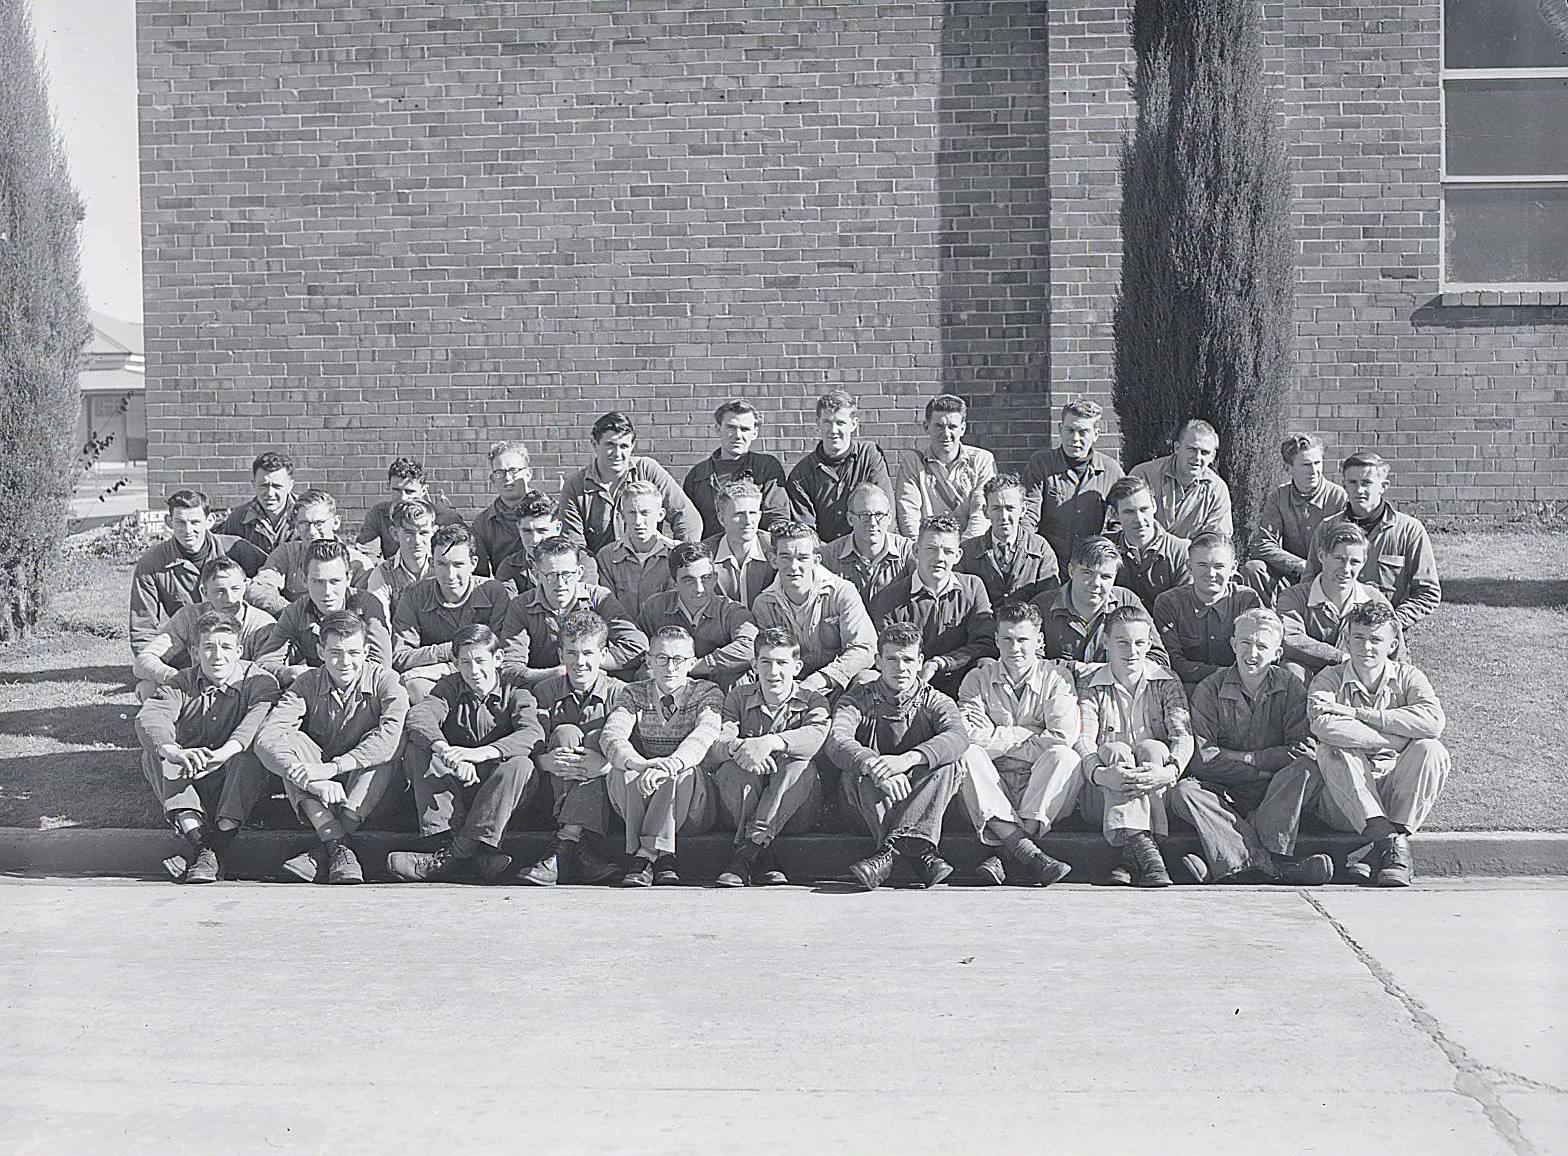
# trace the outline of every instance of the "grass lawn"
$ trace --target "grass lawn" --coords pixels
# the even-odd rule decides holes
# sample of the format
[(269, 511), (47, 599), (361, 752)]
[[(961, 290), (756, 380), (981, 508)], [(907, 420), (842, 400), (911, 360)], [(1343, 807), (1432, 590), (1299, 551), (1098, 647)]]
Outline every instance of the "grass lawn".
[[(1568, 692), (1557, 678), (1555, 662), (1568, 648), (1568, 533), (1458, 532), (1433, 536), (1445, 587), (1443, 607), (1411, 636), (1415, 661), (1430, 675), (1447, 709), (1454, 771), (1427, 827), (1434, 829), (1568, 830), (1568, 793), (1561, 789), (1561, 769), (1568, 763)], [(27, 642), (0, 649), (0, 826), (46, 829), (59, 826), (154, 827), (161, 823), (139, 770), (132, 720), (137, 707), (129, 678), (125, 620), (129, 567), (90, 557), (74, 560), (54, 600), (52, 628)], [(293, 825), (285, 807), (275, 801), (257, 809), (261, 825)]]

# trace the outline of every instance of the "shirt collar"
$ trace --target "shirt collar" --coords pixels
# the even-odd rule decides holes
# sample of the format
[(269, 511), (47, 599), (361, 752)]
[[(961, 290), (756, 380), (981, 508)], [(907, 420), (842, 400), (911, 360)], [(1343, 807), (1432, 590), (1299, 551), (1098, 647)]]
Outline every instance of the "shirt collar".
[(221, 683), (212, 682), (198, 663), (194, 664), (198, 692), (204, 692), (209, 689), (224, 694), (236, 691), (250, 668), (250, 663), (242, 660), (235, 663), (227, 680)]
[(924, 583), (919, 574), (918, 570), (912, 568), (909, 572), (910, 580), (910, 590), (912, 596), (923, 592), (929, 593), (933, 598), (940, 598), (952, 592), (958, 587), (959, 583), (956, 575), (952, 575), (946, 588), (940, 591)]
[[(1238, 666), (1226, 667), (1219, 692), (1219, 698), (1246, 701), (1245, 687)], [(1258, 692), (1261, 697), (1269, 697), (1286, 691), (1285, 679), (1291, 677), (1276, 664), (1270, 667)]]
[(627, 541), (617, 538), (604, 549), (607, 560), (614, 562), (634, 560), (646, 563), (646, 561), (656, 557), (676, 545), (676, 541), (660, 533), (647, 553), (639, 555)]
[(760, 538), (753, 538), (747, 547), (744, 557), (735, 555), (726, 535), (720, 535), (719, 544), (715, 552), (715, 561), (733, 560), (742, 564), (754, 561), (766, 561), (766, 556), (763, 550)]
[(589, 584), (580, 580), (573, 601), (559, 611), (552, 608), (546, 600), (542, 585), (536, 584), (529, 589), (527, 608), (530, 612), (536, 610), (547, 615), (563, 615), (582, 605), (586, 608), (590, 608), (588, 596)]
[[(1307, 602), (1308, 607), (1333, 604), (1323, 587), (1322, 577), (1320, 573), (1313, 581), (1309, 591)], [(1372, 588), (1358, 580), (1352, 584), (1348, 606), (1355, 606), (1372, 600), (1374, 596)]]
[[(1143, 684), (1146, 685), (1153, 682), (1173, 680), (1175, 676), (1170, 670), (1156, 662), (1145, 659)], [(1090, 676), (1090, 685), (1097, 687), (1116, 687), (1121, 685), (1115, 681), (1109, 662), (1096, 666)]]

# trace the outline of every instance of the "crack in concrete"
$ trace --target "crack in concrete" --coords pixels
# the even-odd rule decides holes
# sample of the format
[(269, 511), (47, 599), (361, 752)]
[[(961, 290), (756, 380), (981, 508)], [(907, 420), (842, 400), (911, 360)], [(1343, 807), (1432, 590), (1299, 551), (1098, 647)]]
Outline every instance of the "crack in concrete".
[(1524, 1133), (1519, 1120), (1500, 1100), (1496, 1083), (1518, 1084), (1532, 1089), (1559, 1092), (1564, 1091), (1485, 1064), (1473, 1057), (1464, 1046), (1449, 1037), (1440, 1021), (1419, 999), (1405, 991), (1389, 970), (1353, 937), (1343, 923), (1334, 916), (1312, 895), (1302, 892), (1302, 898), (1332, 927), (1361, 963), (1389, 994), (1403, 1005), (1418, 1029), (1441, 1050), (1455, 1071), (1455, 1091), (1478, 1104), (1495, 1133), (1519, 1156), (1542, 1156)]

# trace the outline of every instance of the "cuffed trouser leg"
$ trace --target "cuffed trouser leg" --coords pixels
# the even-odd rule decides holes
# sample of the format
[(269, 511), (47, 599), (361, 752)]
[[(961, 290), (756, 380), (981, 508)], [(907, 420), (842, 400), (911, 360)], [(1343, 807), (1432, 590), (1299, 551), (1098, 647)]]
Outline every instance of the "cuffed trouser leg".
[(608, 789), (608, 776), (600, 776), (582, 781), (558, 779), (552, 775), (552, 788), (557, 791), (556, 820), (558, 827), (576, 826), (591, 834), (603, 836), (610, 832), (612, 810)]
[(251, 811), (270, 786), (270, 776), (252, 750), (245, 750), (228, 759), (222, 767), (193, 782), (175, 782), (164, 777), (159, 757), (144, 745), (142, 755), (143, 773), (166, 815), (182, 810), (191, 810), (208, 816), (217, 821), (229, 820), (242, 827)]
[(606, 776), (610, 803), (626, 822), (626, 853), (652, 858), (675, 853), (677, 833), (700, 834), (712, 828), (716, 815), (717, 797), (706, 771), (696, 768), (668, 777), (651, 791), (645, 792), (641, 782), (641, 773), (614, 769)]
[(775, 760), (778, 770), (765, 776), (744, 770), (732, 761), (724, 761), (712, 774), (725, 826), (734, 826), (737, 846), (748, 841), (767, 847), (780, 833), (798, 834), (814, 827), (821, 800), (821, 782), (814, 762), (806, 759)]
[(1362, 752), (1320, 745), (1317, 758), (1324, 788), (1317, 807), (1324, 821), (1340, 830), (1362, 833), (1370, 819), (1380, 817), (1413, 832), (1424, 822), (1441, 791), (1451, 764), (1448, 749), (1437, 739), (1415, 739), (1393, 759), (1373, 760)]
[[(347, 798), (345, 803), (331, 809), (341, 818), (346, 829), (351, 831), (357, 828), (379, 803), (397, 775), (403, 773), (401, 750), (389, 761), (331, 777), (342, 781)], [(303, 763), (320, 764), (325, 761), (321, 748), (308, 734), (295, 730), (275, 741), (277, 749), (261, 754), (261, 761), (271, 773), (282, 779), (286, 797), (297, 815), (302, 800), (315, 797), (297, 786), (287, 776), (287, 768)]]
[(1273, 854), (1290, 855), (1294, 853), (1302, 814), (1323, 790), (1316, 758), (1305, 754), (1278, 771), (1271, 778), (1260, 802), (1249, 818), (1262, 847)]
[(962, 775), (959, 760), (932, 768), (923, 768), (909, 775), (912, 791), (905, 799), (894, 802), (887, 799), (869, 776), (846, 771), (842, 778), (846, 799), (866, 823), (868, 829), (884, 843), (905, 837), (920, 838), (934, 846), (939, 842), (943, 815), (957, 793)]
[(1272, 872), (1272, 862), (1251, 822), (1240, 814), (1225, 798), (1220, 787), (1194, 778), (1182, 778), (1169, 791), (1166, 798), (1170, 812), (1193, 826), (1198, 833), (1205, 860), (1214, 879), (1219, 880), (1249, 868)]

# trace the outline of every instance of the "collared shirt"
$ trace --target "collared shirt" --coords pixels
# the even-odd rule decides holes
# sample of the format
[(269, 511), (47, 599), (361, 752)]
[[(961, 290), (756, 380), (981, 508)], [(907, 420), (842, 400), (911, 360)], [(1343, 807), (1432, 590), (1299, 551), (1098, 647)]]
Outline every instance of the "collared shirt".
[[(501, 561), (494, 569), (494, 578), (508, 587), (514, 596), (524, 594), (538, 586), (533, 569), (533, 561), (522, 549), (518, 549)], [(600, 579), (598, 568), (593, 558), (585, 553), (579, 552), (578, 563), (582, 570), (581, 582), (585, 585), (605, 585)]]
[(981, 658), (996, 656), (995, 624), (990, 600), (980, 579), (970, 574), (954, 573), (946, 589), (939, 592), (925, 585), (916, 571), (902, 576), (878, 595), (870, 609), (872, 622), (879, 632), (894, 622), (909, 622), (921, 630), (925, 658), (935, 663), (941, 673), (961, 673)]
[(1181, 682), (1167, 667), (1145, 660), (1143, 676), (1131, 690), (1116, 681), (1108, 663), (1091, 668), (1079, 682), (1080, 734), (1076, 749), (1089, 773), (1100, 766), (1097, 751), (1104, 743), (1119, 742), (1132, 746), (1147, 739), (1166, 743), (1179, 770), (1185, 770), (1195, 751), (1190, 712)]
[(716, 572), (716, 585), (724, 595), (749, 607), (754, 603), (756, 596), (772, 582), (775, 574), (771, 558), (771, 535), (760, 530), (756, 539), (743, 549), (744, 557), (737, 557), (725, 536), (721, 534), (705, 539), (704, 543), (712, 554)]
[(738, 685), (729, 691), (723, 703), (721, 742), (727, 744), (764, 736), (776, 736), (783, 742), (782, 755), (796, 759), (809, 759), (816, 756), (825, 742), (829, 730), (830, 714), (827, 699), (822, 695), (795, 685), (787, 698), (776, 706), (767, 704), (761, 686), (754, 682)]
[(694, 620), (680, 603), (678, 592), (672, 590), (655, 596), (642, 605), (639, 624), (649, 639), (664, 626), (680, 626), (692, 634), (697, 661), (691, 671), (693, 677), (708, 679), (726, 688), (751, 668), (757, 631), (753, 614), (738, 602), (716, 594), (709, 599)]
[[(1105, 620), (1112, 611), (1124, 605), (1141, 605), (1137, 595), (1124, 587), (1114, 585), (1109, 594), (1106, 603), (1092, 618), (1086, 619), (1072, 606), (1070, 582), (1057, 591), (1039, 596), (1032, 603), (1041, 611), (1044, 628), (1044, 652), (1046, 657), (1078, 664), (1094, 664), (1106, 662), (1107, 656), (1104, 634)], [(1147, 658), (1166, 666), (1169, 660), (1157, 633)]]
[(900, 700), (879, 680), (850, 687), (836, 702), (824, 752), (833, 763), (844, 771), (881, 779), (868, 768), (873, 756), (922, 752), (930, 769), (958, 761), (970, 744), (970, 736), (960, 710), (953, 699), (921, 682), (910, 695)]
[[(247, 601), (279, 617), (289, 604), (307, 593), (306, 556), (310, 543), (300, 539), (292, 539), (281, 544), (267, 559), (250, 584), (245, 595)], [(374, 568), (375, 562), (358, 549), (344, 541), (349, 556), (350, 586), (364, 588), (368, 571)]]
[(271, 675), (251, 662), (239, 661), (225, 684), (212, 683), (196, 665), (177, 674), (141, 706), (134, 725), (143, 743), (152, 750), (169, 742), (182, 748), (218, 748), (231, 741), (248, 750), (279, 695), (278, 683)]
[(562, 620), (574, 610), (593, 610), (606, 620), (609, 631), (605, 669), (614, 671), (633, 665), (647, 651), (648, 639), (636, 626), (631, 616), (606, 587), (579, 585), (574, 601), (560, 613), (551, 609), (539, 586), (510, 601), (499, 634), (507, 646), (502, 664), (509, 670), (542, 672), (560, 664), (559, 633)]
[[(321, 613), (307, 594), (288, 605), (270, 631), (255, 662), (276, 676), (284, 667), (302, 665), (318, 667), (323, 663), (319, 651)], [(359, 615), (365, 624), (366, 660), (368, 664), (390, 665), (393, 653), (393, 645), (388, 628), (380, 613), (380, 603), (365, 591), (351, 590), (345, 600), (345, 608)]]
[(872, 442), (855, 440), (845, 455), (836, 461), (829, 461), (823, 453), (821, 443), (796, 463), (785, 481), (793, 519), (813, 527), (823, 542), (848, 534), (851, 528), (847, 517), (849, 496), (860, 483), (869, 483), (881, 488), (892, 499), (893, 487), (885, 458), (879, 446)]
[(1024, 527), (1035, 527), (1051, 546), (1059, 565), (1059, 579), (1065, 583), (1072, 553), (1080, 540), (1103, 533), (1106, 523), (1106, 493), (1123, 475), (1120, 464), (1096, 450), (1083, 463), (1069, 460), (1060, 447), (1053, 447), (1031, 455), (1024, 474), (1025, 496)]
[[(1308, 728), (1306, 686), (1293, 674), (1277, 664), (1268, 667), (1263, 683), (1249, 696), (1237, 667), (1231, 666), (1207, 676), (1191, 694), (1192, 727), (1198, 743), (1193, 775), (1199, 779), (1224, 784), (1240, 784), (1263, 781), (1267, 774), (1284, 768), (1296, 758), (1314, 753), (1315, 747)], [(1250, 763), (1222, 753), (1222, 749), (1253, 754)]]
[(1188, 568), (1189, 542), (1159, 527), (1153, 542), (1141, 549), (1129, 545), (1124, 531), (1114, 536), (1123, 562), (1118, 575), (1119, 584), (1133, 591), (1152, 614), (1156, 599), (1165, 592), (1187, 583), (1189, 579)]
[(991, 757), (1031, 763), (1053, 746), (1073, 746), (1077, 741), (1081, 724), (1076, 687), (1071, 669), (1051, 660), (1039, 659), (1020, 681), (1015, 682), (1000, 659), (983, 659), (964, 678), (958, 695), (961, 707), (974, 704), (987, 722), (982, 728), (971, 727), (972, 740)]
[(604, 585), (610, 589), (622, 606), (632, 609), (634, 613), (657, 594), (674, 589), (674, 580), (669, 568), (670, 550), (681, 543), (660, 534), (646, 553), (639, 554), (624, 540), (611, 541), (596, 553), (595, 560)]
[[(1356, 580), (1343, 607), (1331, 601), (1323, 589), (1320, 575), (1290, 587), (1279, 594), (1276, 610), (1284, 626), (1284, 657), (1315, 673), (1348, 657), (1344, 620), (1350, 609), (1366, 602), (1388, 603), (1387, 597), (1374, 586)], [(1405, 652), (1402, 629), (1391, 657), (1401, 661)]]
[(894, 502), (897, 528), (901, 534), (911, 537), (917, 536), (921, 520), (930, 516), (948, 514), (957, 519), (963, 538), (973, 537), (987, 532), (991, 526), (984, 508), (982, 489), (985, 483), (997, 474), (996, 460), (989, 450), (962, 444), (953, 463), (940, 462), (925, 449), (906, 449), (897, 456)]
[(573, 472), (563, 486), (558, 506), (564, 535), (585, 544), (589, 552), (595, 554), (617, 538), (615, 502), (624, 486), (634, 480), (649, 481), (659, 488), (665, 504), (664, 527), (675, 540), (694, 543), (702, 538), (702, 520), (695, 506), (665, 469), (651, 457), (633, 456), (628, 470), (617, 480), (608, 483), (599, 476), (595, 463)]
[(161, 624), (181, 608), (201, 601), (199, 590), (200, 571), (209, 561), (222, 556), (232, 557), (243, 566), (248, 575), (254, 575), (264, 559), (252, 545), (227, 535), (208, 533), (201, 549), (194, 555), (187, 555), (172, 537), (153, 546), (142, 555), (133, 571), (129, 601), (129, 636), (133, 653), (157, 636)]
[[(1326, 745), (1355, 749), (1385, 770), (1414, 738), (1439, 738), (1446, 726), (1446, 715), (1426, 675), (1413, 665), (1389, 660), (1377, 687), (1368, 687), (1355, 672), (1354, 663), (1348, 660), (1326, 668), (1313, 677), (1308, 694), (1308, 717), (1313, 734)], [(1368, 712), (1361, 722), (1324, 716), (1314, 708), (1314, 701), (1323, 697)]]
[(700, 766), (722, 729), (723, 692), (710, 682), (691, 680), (671, 694), (663, 694), (650, 679), (629, 685), (607, 718), (600, 737), (603, 754), (612, 765), (622, 767), (634, 756), (648, 759), (673, 758), (688, 770)]
[(393, 620), (393, 669), (401, 673), (418, 667), (454, 661), (451, 641), (462, 628), (471, 625), (485, 625), (499, 634), (511, 599), (506, 587), (496, 580), (475, 578), (467, 594), (457, 604), (449, 604), (435, 577), (429, 577), (416, 582), (399, 598)]
[(406, 568), (399, 554), (394, 553), (366, 573), (362, 587), (382, 604), (385, 618), (390, 622), (398, 600), (404, 592), (420, 579), (431, 577), (433, 573), (432, 562), (428, 557), (424, 567), (417, 573)]
[(804, 677), (820, 673), (833, 687), (844, 688), (859, 673), (871, 667), (875, 659), (876, 632), (857, 591), (846, 581), (819, 569), (814, 586), (800, 606), (791, 601), (777, 579), (757, 597), (752, 609), (759, 631), (776, 626), (789, 630), (800, 645)]
[(288, 732), (301, 731), (321, 746), (323, 760), (338, 760), (340, 774), (388, 763), (396, 757), (409, 707), (407, 695), (397, 675), (389, 667), (367, 662), (356, 681), (339, 691), (325, 668), (315, 668), (300, 676), (282, 696), (256, 738), (256, 746), (270, 766), (289, 767), (294, 757), (288, 744)]
[(539, 704), (529, 690), (518, 678), (501, 671), (496, 686), (483, 697), (470, 688), (459, 672), (453, 672), (438, 679), (428, 696), (410, 708), (407, 723), (408, 740), (415, 746), (428, 751), (439, 741), (466, 748), (493, 746), (504, 760), (531, 753), (545, 737), (539, 719)]
[[(134, 656), (133, 669), (137, 676), (162, 684), (172, 679), (177, 670), (195, 665), (196, 626), (202, 616), (215, 610), (210, 602), (202, 602), (182, 607), (165, 623), (161, 632), (152, 639)], [(231, 615), (240, 626), (241, 658), (254, 661), (265, 649), (275, 619), (265, 612), (242, 602)]]
[(913, 564), (914, 541), (902, 535), (888, 532), (884, 552), (874, 562), (860, 552), (851, 533), (827, 543), (822, 547), (822, 565), (835, 575), (848, 581), (854, 586), (868, 607), (879, 593), (909, 571)]
[(958, 571), (978, 577), (984, 585), (994, 608), (1010, 601), (1028, 601), (1060, 587), (1059, 563), (1049, 543), (1041, 535), (1021, 527), (1011, 550), (1004, 550), (990, 532), (964, 541)]
[(257, 548), (263, 558), (291, 537), (297, 499), (291, 494), (286, 500), (283, 508), (275, 518), (270, 518), (262, 511), (254, 498), (232, 509), (218, 527), (218, 532), (245, 541)]
[(1268, 495), (1260, 512), (1251, 546), (1251, 557), (1264, 562), (1271, 573), (1299, 581), (1306, 574), (1309, 556), (1319, 528), (1324, 521), (1344, 510), (1347, 501), (1345, 489), (1326, 479), (1321, 479), (1312, 496), (1304, 495), (1290, 481), (1278, 487)]
[(584, 736), (583, 747), (602, 754), (600, 739), (604, 722), (626, 689), (626, 684), (601, 671), (589, 687), (579, 690), (572, 685), (567, 674), (550, 676), (534, 686), (534, 693), (539, 705), (539, 721), (547, 742), (557, 727), (568, 725), (577, 726)]
[[(363, 546), (373, 542), (378, 543), (381, 557), (386, 560), (392, 558), (398, 550), (397, 531), (391, 520), (391, 510), (402, 499), (388, 499), (377, 503), (368, 510), (356, 537), (356, 544)], [(465, 525), (465, 519), (456, 509), (444, 501), (431, 496), (428, 500), (434, 509), (437, 526), (454, 525)]]
[(507, 509), (499, 497), (474, 517), (469, 527), (475, 546), (476, 573), (482, 576), (494, 576), (500, 564), (522, 547), (516, 527), (520, 518), (516, 509)]
[(1226, 482), (1210, 469), (1190, 485), (1185, 485), (1178, 476), (1174, 455), (1167, 455), (1135, 466), (1130, 474), (1147, 482), (1152, 492), (1159, 521), (1171, 534), (1190, 540), (1206, 530), (1234, 536), (1230, 493)]
[(790, 516), (782, 463), (775, 456), (758, 452), (749, 452), (736, 459), (726, 459), (716, 450), (691, 468), (683, 481), (683, 491), (699, 512), (705, 537), (722, 534), (723, 526), (718, 509), (718, 496), (731, 481), (744, 480), (754, 482), (761, 490), (761, 527), (765, 529)]
[(1235, 584), (1211, 605), (1203, 606), (1190, 582), (1161, 594), (1155, 601), (1153, 616), (1172, 668), (1185, 684), (1195, 684), (1216, 671), (1235, 664), (1232, 637), (1236, 617), (1247, 610), (1263, 606), (1262, 597), (1252, 588)]
[[(1426, 529), (1418, 519), (1395, 510), (1385, 502), (1377, 521), (1368, 530), (1368, 561), (1362, 575), (1383, 592), (1393, 607), (1401, 629), (1406, 630), (1435, 611), (1441, 602), (1441, 587), (1434, 552)], [(1323, 522), (1318, 541), (1328, 534), (1331, 527), (1353, 521), (1347, 509)], [(1322, 569), (1320, 553), (1315, 547), (1308, 568), (1308, 576), (1316, 576)]]

